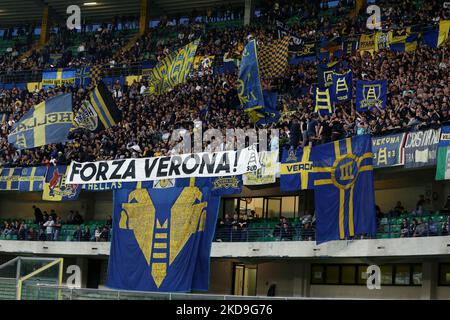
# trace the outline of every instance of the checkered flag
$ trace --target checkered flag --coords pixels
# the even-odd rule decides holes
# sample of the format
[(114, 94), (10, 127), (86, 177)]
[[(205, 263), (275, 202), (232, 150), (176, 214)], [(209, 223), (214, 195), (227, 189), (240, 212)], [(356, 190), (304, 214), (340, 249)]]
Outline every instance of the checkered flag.
[(258, 49), (258, 59), (260, 70), (260, 75), (262, 79), (270, 79), (280, 77), (285, 74), (285, 70), (287, 66), (288, 60), (288, 52), (289, 38), (290, 37), (286, 36), (281, 39), (278, 39), (264, 45), (261, 45)]

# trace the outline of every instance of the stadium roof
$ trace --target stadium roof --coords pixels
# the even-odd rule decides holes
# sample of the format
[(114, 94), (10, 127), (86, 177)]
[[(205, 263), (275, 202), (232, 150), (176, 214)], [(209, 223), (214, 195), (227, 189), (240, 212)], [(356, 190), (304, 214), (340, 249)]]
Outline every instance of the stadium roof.
[[(26, 22), (35, 22), (39, 25), (41, 20), (44, 7), (48, 4), (51, 19), (63, 21), (68, 17), (66, 10), (69, 5), (76, 5), (80, 6), (82, 19), (86, 18), (90, 20), (101, 21), (111, 21), (117, 15), (122, 16), (139, 15), (140, 7), (140, 0), (20, 0), (0, 0), (0, 25), (17, 25)], [(171, 15), (178, 13), (183, 13), (187, 14), (196, 9), (197, 11), (204, 10), (210, 7), (214, 7), (231, 4), (237, 4), (244, 5), (244, 0), (183, 0), (150, 0), (150, 19), (161, 17), (166, 14)], [(90, 3), (92, 5), (85, 5)]]

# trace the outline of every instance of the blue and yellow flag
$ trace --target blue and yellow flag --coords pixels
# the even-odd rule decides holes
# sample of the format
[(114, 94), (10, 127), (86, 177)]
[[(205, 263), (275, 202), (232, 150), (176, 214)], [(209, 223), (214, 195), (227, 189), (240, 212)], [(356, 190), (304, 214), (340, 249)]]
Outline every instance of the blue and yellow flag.
[(352, 99), (353, 86), (352, 77), (352, 70), (349, 70), (344, 73), (340, 73), (332, 72), (332, 86), (330, 87), (331, 95), (331, 102), (339, 102), (348, 101)]
[(285, 73), (288, 62), (288, 55), (289, 37), (285, 35), (283, 38), (275, 40), (266, 44), (262, 44), (258, 49), (258, 58), (260, 69), (260, 74), (262, 79), (270, 79), (280, 77), (282, 77)]
[(57, 68), (59, 69), (44, 70), (42, 74), (42, 85), (45, 89), (51, 87), (59, 86), (63, 85), (70, 86), (75, 84), (76, 80), (76, 69)]
[(185, 83), (188, 75), (192, 68), (197, 48), (199, 44), (199, 40), (195, 40), (177, 51), (172, 53), (159, 62), (154, 68), (149, 71), (149, 87), (146, 92), (147, 95), (152, 94), (163, 94), (179, 84)]
[(78, 127), (84, 128), (93, 132), (99, 132), (114, 126), (122, 119), (122, 114), (104, 83), (101, 80), (96, 87), (90, 92), (88, 101), (86, 99), (75, 114), (74, 121)]
[(257, 54), (256, 49), (256, 41), (252, 39), (246, 46), (243, 53), (239, 74), (238, 85), (238, 95), (241, 105), (245, 112), (247, 112), (252, 121), (255, 122), (264, 117), (263, 111), (264, 105), (264, 100), (260, 78)]
[(321, 90), (322, 89), (330, 87), (333, 83), (332, 78), (332, 74), (339, 69), (341, 65), (338, 61), (335, 61), (330, 63), (324, 64), (318, 64), (317, 69), (318, 86)]
[(14, 145), (18, 149), (27, 149), (55, 143), (61, 143), (67, 141), (67, 137), (70, 131), (73, 127), (72, 98), (72, 94), (64, 94), (49, 99), (31, 108), (13, 127), (11, 132), (8, 137), (8, 142)]
[(450, 29), (450, 20), (443, 20), (439, 22), (439, 26), (438, 27), (431, 30), (427, 31), (423, 34), (423, 42), (428, 46), (432, 48), (437, 48), (444, 44), (449, 37)]
[(280, 190), (283, 192), (295, 191), (313, 188), (313, 181), (311, 175), (313, 173), (314, 165), (310, 145), (303, 148), (291, 149), (283, 149), (280, 167)]
[(45, 180), (47, 170), (47, 166), (42, 166), (38, 167), (26, 167), (21, 170), (21, 175), (19, 179), (19, 191), (24, 192), (43, 191), (43, 187)]
[(82, 88), (87, 87), (92, 84), (95, 85), (100, 81), (101, 77), (102, 70), (102, 66), (88, 66), (84, 67), (81, 67), (76, 69), (75, 81), (75, 85), (77, 86), (84, 87)]
[(362, 235), (369, 235), (374, 236), (376, 232), (376, 224), (373, 173), (373, 163), (372, 144), (370, 135), (362, 135), (321, 145), (313, 148), (314, 158), (314, 186), (316, 217), (316, 243), (322, 243), (327, 241), (343, 239), (350, 237)]
[(314, 94), (313, 96), (314, 106), (314, 112), (316, 112), (323, 116), (324, 115), (330, 115), (334, 112), (333, 107), (331, 100), (330, 88), (321, 89), (318, 87), (313, 86), (313, 90)]
[(0, 190), (19, 190), (19, 182), (22, 170), (22, 168), (1, 168), (0, 171)]
[(69, 167), (62, 165), (57, 166), (50, 166), (47, 171), (44, 186), (42, 199), (48, 201), (67, 201), (79, 199), (78, 198), (81, 188), (81, 185), (71, 184), (66, 184), (67, 168)]
[(186, 187), (173, 187), (165, 189), (119, 189), (114, 191), (114, 209), (112, 242), (108, 268), (108, 275), (107, 286), (116, 289), (170, 292), (188, 292), (192, 290), (207, 290), (209, 281), (209, 265), (211, 245), (215, 230), (220, 198), (212, 195), (210, 186), (198, 187), (194, 179), (190, 179), (190, 185)]
[(0, 124), (5, 123), (9, 120), (9, 113), (0, 113)]
[(387, 102), (387, 96), (388, 84), (387, 80), (367, 81), (362, 80), (358, 80), (356, 86), (356, 108), (358, 112), (365, 112), (369, 111), (376, 106), (381, 109), (385, 109)]

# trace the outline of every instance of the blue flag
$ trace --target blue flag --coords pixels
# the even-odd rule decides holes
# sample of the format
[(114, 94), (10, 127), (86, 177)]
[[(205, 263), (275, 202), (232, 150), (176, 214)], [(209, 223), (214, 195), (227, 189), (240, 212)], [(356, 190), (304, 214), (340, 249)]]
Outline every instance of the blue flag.
[(64, 85), (69, 86), (74, 85), (76, 81), (76, 69), (60, 68), (58, 69), (44, 70), (42, 73), (42, 87), (45, 89), (52, 87)]
[(255, 40), (251, 40), (246, 46), (243, 53), (239, 74), (238, 85), (238, 95), (241, 105), (245, 112), (248, 112), (251, 119), (255, 122), (264, 117), (262, 109), (264, 108), (264, 99), (260, 79), (258, 62), (256, 50), (256, 44)]
[(314, 164), (314, 182), (316, 214), (316, 238), (318, 243), (361, 235), (376, 235), (375, 202), (374, 198), (373, 165), (372, 143), (370, 135), (362, 135), (321, 145), (312, 148), (316, 160)]
[(282, 192), (295, 191), (313, 188), (312, 179), (310, 179), (310, 175), (313, 171), (314, 166), (311, 152), (311, 147), (307, 146), (303, 148), (291, 149), (283, 149), (282, 154), (280, 170), (280, 189)]
[(349, 70), (342, 74), (334, 72), (332, 74), (332, 85), (330, 89), (331, 93), (331, 102), (339, 102), (348, 101), (352, 99), (352, 72), (353, 71)]
[(73, 120), (72, 107), (72, 96), (70, 93), (57, 96), (49, 99), (31, 108), (19, 121), (15, 123), (8, 137), (8, 142), (14, 145), (18, 149), (27, 149), (55, 143), (61, 143), (67, 141), (67, 137), (70, 131), (74, 126), (72, 120)]
[(21, 174), (22, 168), (1, 168), (0, 171), (0, 190), (18, 190), (19, 188), (19, 181)]
[(19, 191), (23, 192), (38, 191), (43, 191), (43, 183), (44, 185), (47, 170), (47, 166), (41, 166), (39, 167), (28, 167), (22, 169), (21, 174), (19, 181)]
[(364, 112), (369, 111), (376, 106), (381, 109), (386, 109), (388, 84), (387, 80), (367, 81), (362, 80), (358, 80), (356, 87), (356, 108), (358, 112)]
[(332, 84), (332, 77), (333, 71), (337, 71), (340, 67), (340, 63), (337, 61), (326, 64), (319, 64), (317, 67), (318, 86), (320, 89), (324, 89), (330, 87)]
[(187, 187), (174, 187), (166, 189), (118, 189), (114, 191), (114, 208), (113, 231), (108, 270), (107, 286), (116, 289), (170, 292), (188, 292), (192, 290), (207, 290), (209, 281), (209, 263), (211, 246), (216, 224), (220, 198), (212, 195), (209, 187), (197, 187), (194, 179), (190, 179), (191, 185)]

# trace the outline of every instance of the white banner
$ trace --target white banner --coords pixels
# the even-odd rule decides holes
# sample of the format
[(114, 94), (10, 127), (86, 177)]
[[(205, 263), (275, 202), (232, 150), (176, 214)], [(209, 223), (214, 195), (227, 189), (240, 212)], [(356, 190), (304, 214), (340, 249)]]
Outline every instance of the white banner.
[(78, 162), (72, 162), (69, 168), (66, 180), (66, 184), (80, 184), (114, 182), (127, 182), (150, 181), (177, 178), (200, 177), (215, 177), (239, 175), (250, 172), (254, 172), (261, 167), (256, 146), (252, 146), (238, 151), (225, 151), (213, 153), (206, 152), (193, 154), (187, 154), (157, 157), (101, 161), (80, 163)]

